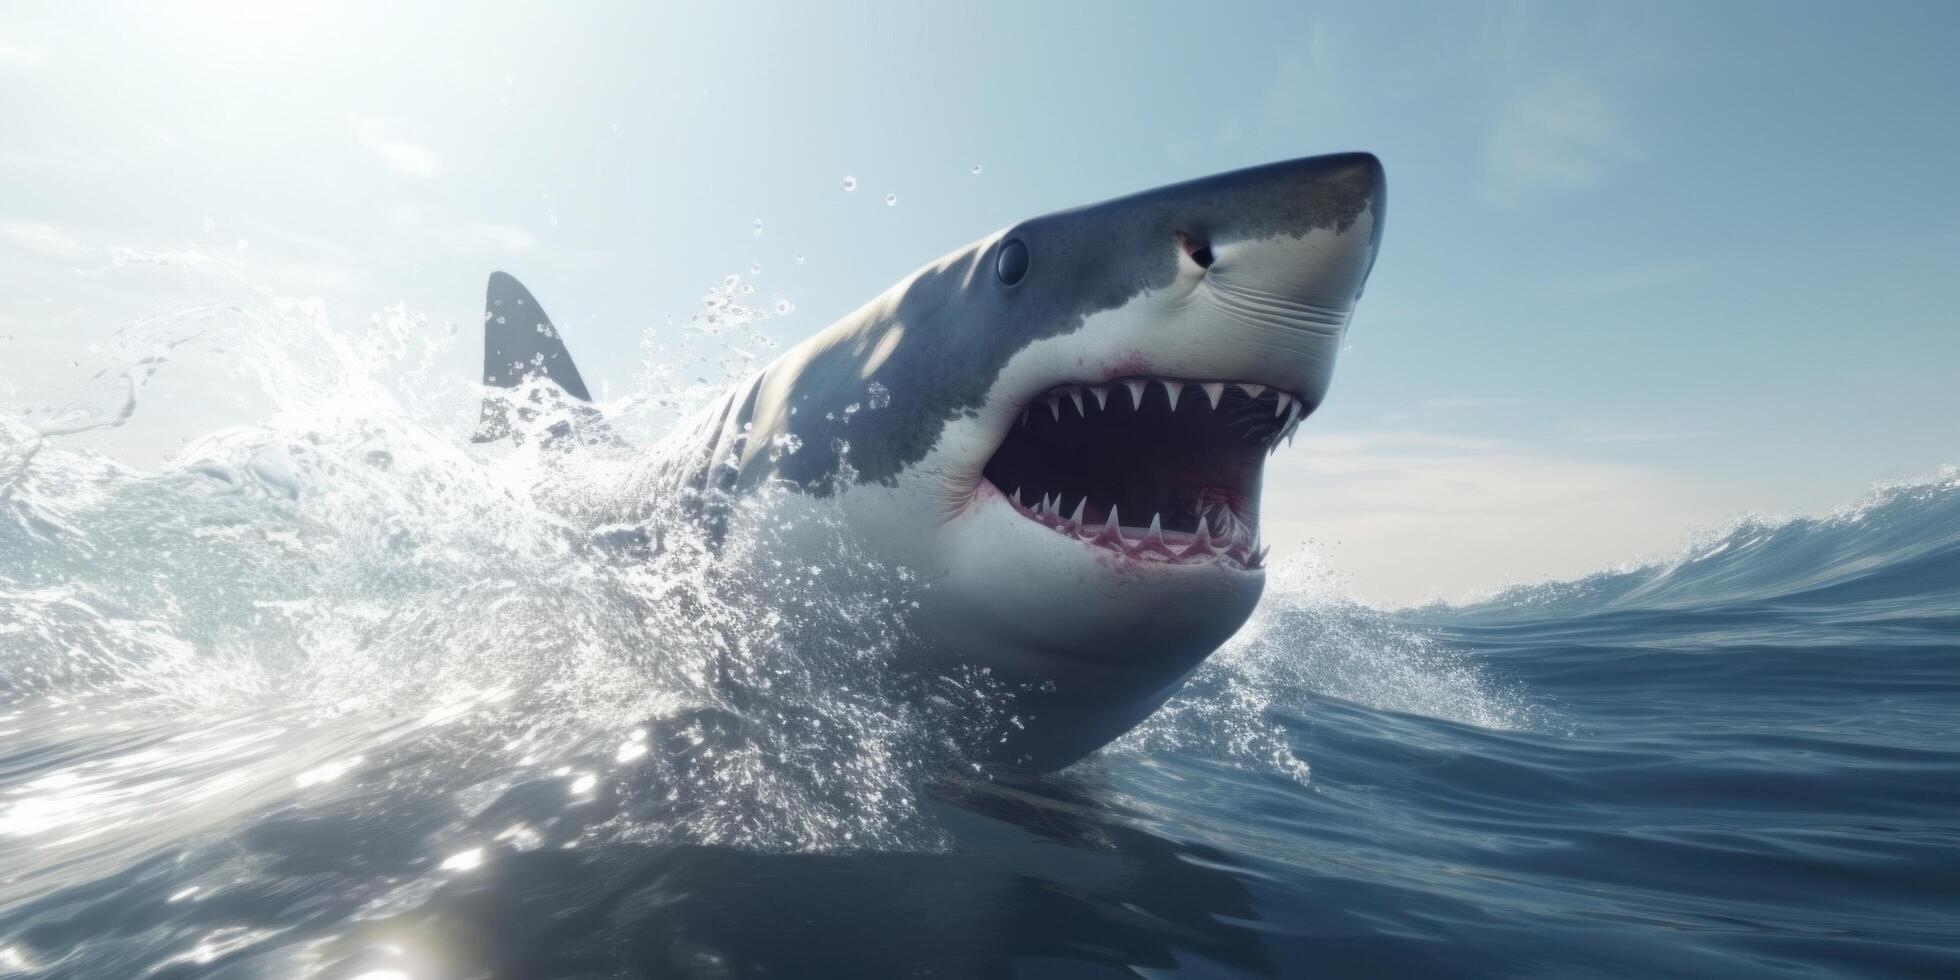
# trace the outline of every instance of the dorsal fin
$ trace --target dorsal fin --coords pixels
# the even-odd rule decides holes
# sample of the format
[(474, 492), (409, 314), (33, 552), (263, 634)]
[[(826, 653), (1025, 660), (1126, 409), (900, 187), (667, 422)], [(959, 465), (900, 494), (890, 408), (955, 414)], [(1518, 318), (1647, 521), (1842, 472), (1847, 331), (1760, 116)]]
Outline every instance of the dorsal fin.
[[(544, 378), (583, 403), (592, 399), (557, 329), (531, 293), (512, 275), (499, 271), (489, 277), (486, 296), (483, 384), (488, 387), (513, 388)], [(508, 398), (488, 397), (482, 403), (479, 429), (472, 439), (477, 442), (491, 442), (511, 435)]]

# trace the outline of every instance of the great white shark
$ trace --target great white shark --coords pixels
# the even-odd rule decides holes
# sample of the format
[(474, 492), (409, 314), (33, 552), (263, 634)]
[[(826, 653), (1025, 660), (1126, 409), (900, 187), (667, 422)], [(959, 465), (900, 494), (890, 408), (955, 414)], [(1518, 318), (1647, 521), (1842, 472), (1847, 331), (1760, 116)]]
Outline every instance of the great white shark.
[[(799, 504), (841, 520), (856, 547), (887, 566), (907, 568), (926, 584), (910, 617), (921, 670), (981, 669), (1017, 692), (1017, 724), (975, 751), (991, 762), (1041, 771), (1068, 765), (1130, 729), (1173, 696), (1195, 668), (1246, 622), (1266, 579), (1259, 520), (1264, 461), (1326, 397), (1338, 352), (1382, 241), (1386, 178), (1374, 155), (1351, 153), (1295, 159), (1185, 182), (1016, 223), (927, 265), (730, 388), (624, 482), (613, 524), (643, 518), (646, 500), (679, 500), (693, 517), (718, 530), (737, 511), (732, 502), (765, 486), (786, 488)], [(488, 281), (484, 384), (500, 388), (548, 382), (583, 403), (591, 397), (555, 327), (519, 281), (499, 271)], [(481, 440), (509, 432), (509, 400), (486, 399)]]

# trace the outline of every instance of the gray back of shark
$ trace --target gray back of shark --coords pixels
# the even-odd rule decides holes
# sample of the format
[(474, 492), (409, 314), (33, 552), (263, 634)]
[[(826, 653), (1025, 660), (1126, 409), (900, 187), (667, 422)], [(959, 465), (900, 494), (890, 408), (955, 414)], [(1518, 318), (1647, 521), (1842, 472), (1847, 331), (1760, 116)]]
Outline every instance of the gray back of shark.
[[(981, 668), (1019, 694), (1026, 710), (977, 749), (995, 762), (1049, 770), (1094, 750), (1154, 711), (1249, 615), (1265, 579), (1257, 522), (1263, 459), (1325, 396), (1345, 330), (1380, 245), (1385, 184), (1379, 161), (1364, 153), (1294, 160), (1210, 177), (1024, 221), (946, 256), (779, 357), (702, 413), (682, 451), (651, 463), (631, 494), (683, 494), (712, 522), (726, 520), (730, 501), (763, 484), (786, 488), (812, 508), (843, 515), (858, 542), (879, 559), (914, 570), (924, 585), (915, 622), (922, 670)], [(506, 386), (545, 377), (582, 400), (586, 394), (557, 333), (516, 280), (492, 278), (490, 303), (535, 311), (537, 325), (486, 342), (486, 384)]]

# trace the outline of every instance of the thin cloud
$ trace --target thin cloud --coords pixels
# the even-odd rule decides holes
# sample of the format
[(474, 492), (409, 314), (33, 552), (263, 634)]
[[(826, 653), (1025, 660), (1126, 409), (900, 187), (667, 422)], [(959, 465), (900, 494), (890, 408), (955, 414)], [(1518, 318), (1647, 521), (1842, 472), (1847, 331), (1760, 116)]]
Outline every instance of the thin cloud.
[(89, 249), (69, 231), (49, 224), (11, 219), (0, 219), (0, 239), (19, 249), (39, 255), (59, 259), (74, 259), (85, 255)]
[(352, 121), (356, 137), (360, 145), (376, 154), (392, 169), (411, 176), (424, 177), (434, 174), (438, 168), (439, 162), (436, 154), (426, 146), (389, 135), (390, 123), (383, 118), (372, 116), (356, 116)]
[(1302, 437), (1300, 443), (1304, 452), (1319, 458), (1360, 457), (1389, 452), (1412, 453), (1466, 453), (1494, 451), (1506, 448), (1504, 443), (1490, 439), (1421, 431), (1377, 430)]
[(1319, 548), (1363, 597), (1408, 603), (1433, 596), (1459, 597), (1506, 582), (1578, 575), (1677, 543), (1683, 528), (1715, 520), (1726, 512), (1721, 489), (1654, 466), (1552, 454), (1498, 441), (1416, 431), (1350, 432), (1301, 440), (1298, 449), (1283, 449), (1270, 461), (1261, 521), (1263, 535), (1281, 554), (1307, 545)]
[(1427, 410), (1442, 411), (1477, 410), (1515, 406), (1523, 403), (1525, 399), (1515, 396), (1449, 396), (1428, 398), (1420, 401), (1420, 407)]
[(254, 219), (246, 219), (245, 224), (256, 233), (288, 246), (341, 259), (353, 258), (356, 253), (351, 248), (308, 233), (296, 231)]
[(117, 159), (113, 154), (92, 152), (71, 144), (54, 141), (44, 141), (33, 146), (0, 148), (0, 170), (36, 174), (48, 174), (70, 176), (81, 174), (92, 176), (110, 177), (126, 175), (130, 170), (111, 161)]
[(405, 232), (425, 236), (447, 251), (471, 253), (517, 253), (530, 251), (536, 247), (536, 239), (527, 229), (509, 224), (480, 221), (452, 221), (431, 217), (422, 207), (404, 203), (394, 208), (389, 216), (392, 224)]
[(1484, 147), (1485, 199), (1494, 204), (1511, 204), (1538, 192), (1575, 192), (1593, 189), (1603, 183), (1616, 168), (1643, 155), (1623, 115), (1596, 84), (1578, 74), (1564, 74), (1538, 83), (1510, 99), (1500, 110)]
[(528, 252), (536, 246), (535, 238), (526, 230), (517, 226), (486, 222), (466, 222), (436, 229), (437, 234), (454, 250), (466, 252)]
[(303, 291), (344, 289), (362, 281), (346, 267), (322, 263), (297, 261), (276, 263), (265, 269), (265, 274), (281, 288)]
[(1337, 55), (1339, 49), (1327, 28), (1318, 22), (1311, 26), (1303, 43), (1280, 64), (1267, 90), (1259, 122), (1269, 132), (1293, 132), (1304, 123), (1323, 122), (1341, 93)]
[(1694, 262), (1673, 262), (1639, 266), (1591, 275), (1570, 278), (1544, 286), (1537, 291), (1540, 299), (1556, 302), (1590, 299), (1642, 292), (1694, 277), (1706, 268), (1705, 264)]
[(1706, 438), (1720, 434), (1712, 430), (1655, 430), (1651, 431), (1617, 431), (1584, 433), (1573, 437), (1573, 441), (1584, 444), (1603, 445), (1632, 445), (1674, 442)]
[(48, 49), (34, 43), (0, 37), (0, 66), (12, 68), (33, 69), (41, 67), (48, 63), (51, 57)]
[(1463, 395), (1430, 397), (1416, 402), (1405, 408), (1384, 414), (1380, 419), (1381, 425), (1402, 426), (1422, 420), (1433, 420), (1435, 416), (1442, 414), (1454, 415), (1471, 412), (1486, 412), (1521, 406), (1527, 402), (1523, 397), (1514, 396)]

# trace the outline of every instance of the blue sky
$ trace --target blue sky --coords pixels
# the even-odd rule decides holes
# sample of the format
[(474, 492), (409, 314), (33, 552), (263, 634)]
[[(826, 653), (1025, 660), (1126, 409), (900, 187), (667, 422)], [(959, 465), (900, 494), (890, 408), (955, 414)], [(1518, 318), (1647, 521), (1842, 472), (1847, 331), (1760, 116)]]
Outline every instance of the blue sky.
[[(426, 4), (304, 6), (241, 2), (127, 6), (117, 18), (55, 4), (9, 4), (0, 29), (0, 404), (31, 402), (91, 371), (89, 344), (184, 297), (152, 281), (91, 274), (121, 250), (230, 249), (249, 239), (249, 276), (285, 295), (318, 295), (351, 330), (396, 301), (437, 321), (474, 319), (485, 271), (505, 267), (526, 280), (567, 329), (589, 381), (623, 386), (639, 363), (641, 330), (692, 310), (706, 287), (758, 264), (757, 290), (795, 305), (766, 327), (786, 343), (811, 333), (933, 257), (1023, 217), (1205, 173), (1311, 153), (1365, 148), (1383, 157), (1390, 179), (1389, 234), (1327, 403), (1269, 473), (1270, 534), (1283, 551), (1310, 541), (1358, 594), (1402, 601), (1587, 570), (1675, 547), (1687, 531), (1748, 511), (1818, 510), (1850, 501), (1874, 481), (1928, 473), (1960, 458), (1953, 434), (1960, 416), (1960, 193), (1959, 6), (1948, 4), (992, 4), (484, 5), (463, 16)], [(169, 402), (103, 442), (131, 459), (155, 460), (223, 414), (188, 370), (158, 379)]]

